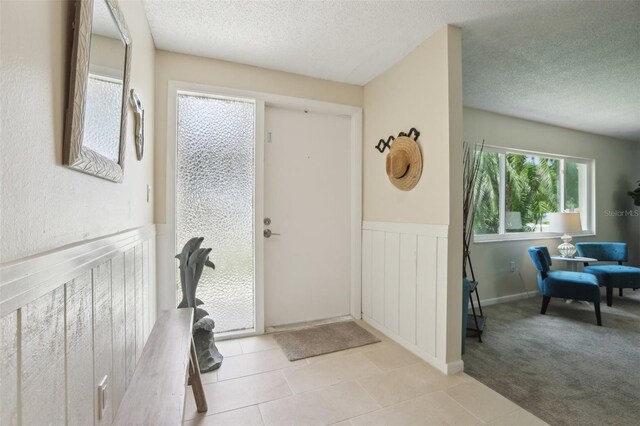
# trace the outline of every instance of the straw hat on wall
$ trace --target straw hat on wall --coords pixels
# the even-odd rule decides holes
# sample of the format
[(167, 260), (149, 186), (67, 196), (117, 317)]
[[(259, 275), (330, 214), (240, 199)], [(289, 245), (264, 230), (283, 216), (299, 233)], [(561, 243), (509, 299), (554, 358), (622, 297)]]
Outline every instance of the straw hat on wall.
[(412, 139), (406, 136), (400, 136), (394, 141), (386, 158), (386, 171), (389, 179), (392, 184), (401, 190), (408, 191), (415, 187), (420, 179), (422, 170), (422, 158), (419, 145)]

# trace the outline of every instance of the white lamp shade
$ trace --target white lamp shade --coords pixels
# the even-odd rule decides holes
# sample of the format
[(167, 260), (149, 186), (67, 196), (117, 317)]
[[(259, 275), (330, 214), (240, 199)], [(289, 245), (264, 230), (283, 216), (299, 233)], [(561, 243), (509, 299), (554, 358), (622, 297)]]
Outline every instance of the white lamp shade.
[(565, 212), (561, 213), (553, 213), (549, 214), (550, 220), (550, 226), (549, 231), (554, 232), (566, 234), (573, 234), (578, 233), (582, 231), (581, 219), (580, 218), (580, 213)]
[(506, 213), (505, 220), (506, 224), (505, 225), (506, 229), (511, 230), (516, 229), (520, 230), (523, 226), (522, 223), (521, 212), (511, 212), (507, 211)]

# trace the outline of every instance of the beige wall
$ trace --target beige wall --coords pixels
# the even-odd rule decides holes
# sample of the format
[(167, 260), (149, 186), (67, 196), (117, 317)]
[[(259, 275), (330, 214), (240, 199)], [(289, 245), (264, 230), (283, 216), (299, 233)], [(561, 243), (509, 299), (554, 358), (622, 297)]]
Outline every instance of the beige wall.
[(462, 284), (463, 234), (462, 226), (463, 220), (462, 208), (463, 204), (463, 99), (462, 90), (462, 42), (460, 28), (448, 27), (448, 90), (449, 156), (449, 194), (449, 230), (447, 260), (448, 276), (447, 297), (447, 364), (460, 359), (461, 347), (461, 331), (462, 321), (461, 316)]
[(158, 143), (156, 157), (156, 203), (155, 208), (157, 223), (166, 223), (165, 201), (167, 126), (167, 91), (169, 81), (177, 81), (287, 96), (361, 107), (363, 103), (363, 87), (333, 82), (304, 76), (218, 60), (158, 50), (156, 54), (156, 74), (155, 78), (156, 100), (156, 131)]
[(91, 56), (90, 60), (91, 66), (97, 66), (106, 68), (114, 71), (119, 75), (123, 75), (123, 65), (122, 58), (124, 58), (125, 52), (125, 45), (121, 40), (109, 37), (93, 34), (91, 38)]
[[(460, 360), (462, 225), (462, 95), (461, 37), (459, 28), (449, 26), (442, 29), (425, 41), (406, 57), (364, 87), (363, 213), (365, 221), (438, 225), (448, 225), (448, 236), (445, 240), (447, 259), (439, 259), (438, 277), (428, 277), (438, 282), (437, 316), (437, 335), (446, 340), (438, 355), (438, 361), (450, 364)], [(386, 152), (383, 156), (374, 147), (378, 140), (408, 130), (414, 126), (422, 133), (419, 140), (423, 157), (423, 172), (419, 184), (409, 192), (399, 190), (389, 182), (385, 170)]]
[[(510, 117), (470, 108), (464, 108), (464, 138), (470, 142), (480, 142), (484, 139), (486, 144), (593, 159), (596, 165), (595, 177), (596, 205), (596, 237), (575, 238), (574, 241), (623, 241), (628, 243), (633, 263), (639, 264), (640, 256), (639, 237), (640, 217), (611, 217), (605, 215), (605, 210), (633, 210), (632, 200), (625, 192), (634, 187), (634, 181), (640, 179), (637, 152), (639, 144)], [(473, 266), (480, 285), (480, 295), (484, 300), (537, 290), (536, 274), (526, 251), (527, 247), (534, 245), (546, 245), (553, 251), (560, 243), (560, 238), (551, 239), (471, 244)], [(511, 260), (516, 262), (518, 271), (512, 274), (509, 270)], [(559, 263), (555, 268), (564, 268)]]
[(130, 112), (127, 136), (124, 182), (118, 184), (80, 173), (62, 166), (63, 127), (68, 84), (71, 38), (72, 2), (2, 2), (0, 61), (2, 68), (0, 87), (1, 112), (0, 165), (0, 239), (0, 262), (5, 262), (81, 240), (92, 238), (153, 222), (153, 210), (146, 200), (146, 184), (153, 184), (154, 152), (154, 62), (155, 50), (142, 2), (119, 2), (132, 35), (133, 47), (131, 87), (136, 89), (146, 109), (145, 121), (146, 145), (144, 161), (138, 162), (135, 158), (133, 116)]
[[(363, 167), (364, 180), (363, 191), (363, 210), (364, 220), (414, 223), (449, 224), (449, 90), (448, 83), (449, 79), (447, 31), (441, 30), (423, 43), (406, 57), (365, 86), (365, 111)], [(421, 180), (414, 189), (408, 192), (402, 191), (390, 184), (385, 171), (385, 154), (380, 154), (373, 146), (381, 139), (387, 139), (390, 135), (397, 136), (400, 131), (408, 132), (413, 126), (421, 132), (419, 140), (423, 157), (423, 170)]]

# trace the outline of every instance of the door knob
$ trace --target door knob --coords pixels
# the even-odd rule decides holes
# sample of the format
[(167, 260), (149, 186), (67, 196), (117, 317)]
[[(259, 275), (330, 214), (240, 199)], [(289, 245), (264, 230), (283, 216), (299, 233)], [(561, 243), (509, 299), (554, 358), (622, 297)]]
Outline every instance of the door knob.
[(265, 238), (269, 238), (273, 235), (281, 235), (277, 233), (274, 233), (269, 229), (268, 228), (263, 231), (263, 234)]

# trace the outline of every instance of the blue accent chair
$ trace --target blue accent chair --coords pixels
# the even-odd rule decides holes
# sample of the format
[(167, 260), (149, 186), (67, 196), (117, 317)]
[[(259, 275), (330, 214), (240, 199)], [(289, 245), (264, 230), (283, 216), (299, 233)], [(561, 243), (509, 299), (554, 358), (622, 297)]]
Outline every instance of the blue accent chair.
[(613, 288), (619, 288), (619, 296), (623, 296), (623, 288), (631, 288), (636, 289), (640, 288), (640, 268), (622, 265), (622, 263), (628, 261), (628, 249), (626, 243), (621, 243), (600, 242), (598, 243), (577, 243), (576, 247), (578, 254), (582, 257), (596, 258), (599, 261), (610, 262), (615, 262), (618, 264), (589, 265), (589, 261), (584, 263), (584, 272), (592, 274), (597, 277), (599, 284), (606, 287), (606, 300), (608, 306), (612, 306)]
[(538, 286), (543, 298), (541, 314), (545, 314), (550, 301), (551, 297), (580, 300), (586, 301), (594, 303), (597, 322), (598, 327), (602, 325), (600, 309), (600, 292), (597, 278), (593, 274), (565, 271), (550, 271), (552, 263), (548, 248), (544, 246), (534, 246), (528, 248), (528, 253), (533, 263), (538, 271)]

